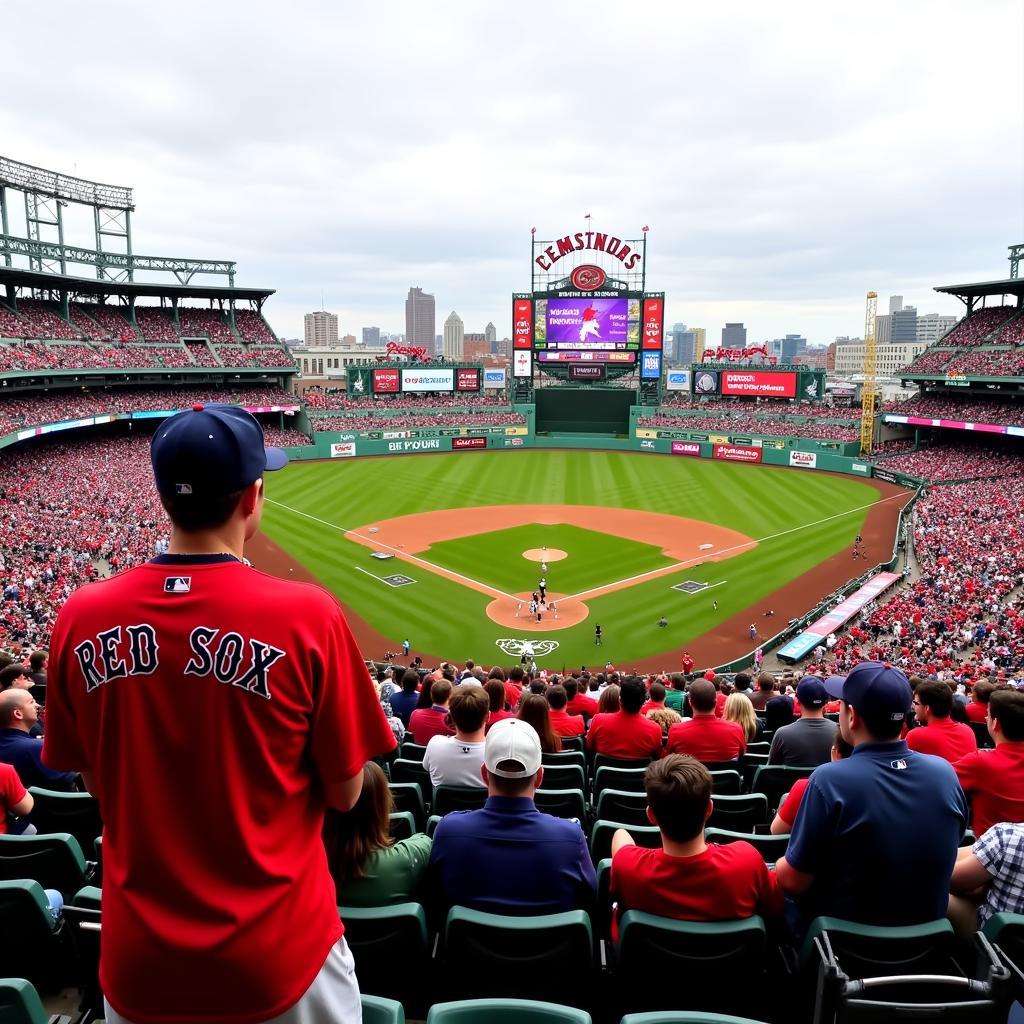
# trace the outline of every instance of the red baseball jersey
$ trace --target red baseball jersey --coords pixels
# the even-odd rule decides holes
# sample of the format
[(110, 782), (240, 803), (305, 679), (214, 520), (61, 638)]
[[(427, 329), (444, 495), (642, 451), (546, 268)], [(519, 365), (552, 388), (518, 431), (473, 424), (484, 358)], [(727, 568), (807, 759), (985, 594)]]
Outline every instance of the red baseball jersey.
[(274, 1018), (300, 1000), (343, 931), (321, 836), (324, 803), (322, 785), (354, 778), (369, 758), (391, 751), (395, 743), (361, 656), (336, 601), (317, 586), (275, 579), (226, 556), (166, 556), (75, 592), (58, 616), (51, 643), (44, 760), (49, 766), (89, 771), (104, 821), (103, 943), (100, 976), (105, 994), (116, 1011), (141, 1024), (199, 1020), (240, 1024)]

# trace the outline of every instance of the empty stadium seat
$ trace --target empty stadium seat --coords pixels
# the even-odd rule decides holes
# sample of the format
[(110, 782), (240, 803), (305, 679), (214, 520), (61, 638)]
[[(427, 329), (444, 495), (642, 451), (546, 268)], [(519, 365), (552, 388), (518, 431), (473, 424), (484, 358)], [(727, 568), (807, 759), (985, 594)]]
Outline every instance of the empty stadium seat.
[(46, 894), (38, 883), (27, 879), (18, 879), (0, 882), (0, 935), (4, 936), (3, 972), (44, 985), (52, 983), (66, 959), (67, 950), (62, 937), (62, 924), (54, 920)]
[(617, 758), (609, 755), (598, 753), (592, 754), (592, 766), (595, 773), (602, 767), (606, 767), (630, 769), (646, 769), (650, 762), (650, 758), (632, 759)]
[(516, 917), (484, 913), (457, 906), (449, 911), (444, 931), (443, 949), (445, 990), (451, 998), (526, 998), (558, 1001), (578, 1005), (593, 998), (594, 946), (590, 919), (584, 911), (525, 917)]
[(585, 778), (584, 768), (578, 764), (567, 764), (565, 765), (545, 765), (543, 771), (542, 788), (555, 790), (576, 789), (584, 790)]
[(626, 1014), (618, 1024), (761, 1024), (761, 1022), (750, 1018), (718, 1013), (706, 1013), (698, 1011), (651, 1011)]
[(33, 795), (34, 804), (30, 819), (40, 834), (68, 833), (75, 837), (83, 851), (92, 849), (95, 841), (102, 833), (102, 823), (97, 799), (86, 792), (60, 792), (31, 786), (29, 792)]
[(429, 774), (422, 762), (403, 758), (399, 758), (389, 764), (390, 780), (397, 783), (406, 783), (413, 782), (419, 785), (425, 804), (429, 805), (432, 800), (432, 782)]
[(478, 809), (483, 807), (488, 795), (487, 789), (482, 786), (461, 786), (442, 784), (434, 790), (432, 809), (435, 814), (442, 816), (453, 811)]
[(619, 829), (626, 829), (637, 845), (653, 849), (660, 848), (661, 844), (660, 830), (654, 826), (642, 826), (626, 823), (598, 819), (593, 825), (590, 838), (590, 852), (595, 865), (603, 859), (611, 856), (611, 846), (613, 834)]
[(788, 792), (796, 780), (809, 777), (815, 769), (811, 767), (794, 767), (774, 765), (764, 765), (757, 768), (750, 787), (750, 792), (764, 794), (767, 798), (770, 813), (775, 814), (780, 804), (782, 795)]
[(20, 836), (0, 835), (0, 880), (32, 879), (43, 887), (58, 890), (66, 900), (91, 881), (91, 872), (78, 843), (69, 833), (58, 833), (50, 835)]
[(580, 736), (562, 737), (562, 745), (563, 751), (585, 751), (584, 739)]
[(595, 770), (594, 777), (594, 800), (596, 801), (604, 789), (613, 789), (621, 791), (644, 792), (644, 778), (646, 769), (627, 769), (604, 766)]
[(403, 1005), (396, 1001), (370, 995), (361, 995), (362, 1019), (362, 1024), (405, 1024), (405, 1015)]
[(532, 1000), (509, 999), (466, 1000), (439, 1004), (432, 1006), (427, 1018), (427, 1024), (591, 1024), (591, 1016), (585, 1011), (558, 1004)]
[(766, 795), (759, 793), (739, 795), (725, 795), (715, 794), (713, 800), (713, 811), (707, 822), (708, 826), (738, 832), (753, 832), (757, 826), (768, 824), (768, 805)]
[(738, 795), (741, 789), (742, 779), (741, 773), (735, 770), (711, 772), (712, 788), (712, 795)]
[[(50, 1019), (43, 1006), (35, 987), (27, 980), (19, 978), (0, 978), (0, 1023), (5, 1024), (49, 1024)], [(71, 1018), (61, 1018), (64, 1022)]]
[(534, 800), (536, 807), (542, 812), (563, 818), (576, 819), (583, 823), (586, 816), (586, 805), (583, 791), (578, 789), (557, 790), (544, 788), (535, 791)]
[(577, 750), (564, 750), (560, 752), (546, 753), (542, 753), (542, 763), (546, 768), (549, 766), (560, 766), (578, 764), (585, 771), (587, 766), (584, 752)]
[(651, 824), (647, 816), (647, 798), (645, 793), (610, 789), (603, 789), (595, 805), (595, 815), (599, 819), (628, 823), (632, 825), (647, 826)]
[(426, 821), (427, 813), (422, 791), (418, 783), (412, 782), (390, 782), (389, 787), (396, 812), (408, 812), (412, 813), (418, 830), (423, 828)]
[(414, 815), (409, 812), (396, 812), (389, 815), (389, 833), (391, 838), (396, 842), (409, 838), (417, 832)]
[(424, 758), (427, 747), (405, 739), (400, 746), (400, 758), (422, 762)]
[[(767, 943), (764, 921), (758, 916), (743, 920), (720, 922), (681, 921), (631, 910), (622, 915), (619, 925), (615, 967), (617, 987), (626, 1008), (670, 1010), (684, 1004), (689, 1008), (720, 1012), (751, 1012), (763, 999), (763, 976)], [(651, 979), (661, 979), (661, 983), (651, 984)]]
[(895, 927), (870, 926), (831, 917), (818, 917), (811, 922), (800, 951), (800, 963), (805, 964), (817, 958), (815, 942), (825, 945), (841, 960), (844, 972), (851, 978), (865, 978), (889, 975), (961, 973), (954, 960), (956, 938), (951, 923), (946, 919), (919, 925)]
[(755, 847), (768, 864), (774, 864), (786, 851), (790, 837), (788, 834), (780, 835), (735, 832), (719, 828), (706, 828), (705, 833), (705, 842), (725, 845), (733, 842), (744, 841)]

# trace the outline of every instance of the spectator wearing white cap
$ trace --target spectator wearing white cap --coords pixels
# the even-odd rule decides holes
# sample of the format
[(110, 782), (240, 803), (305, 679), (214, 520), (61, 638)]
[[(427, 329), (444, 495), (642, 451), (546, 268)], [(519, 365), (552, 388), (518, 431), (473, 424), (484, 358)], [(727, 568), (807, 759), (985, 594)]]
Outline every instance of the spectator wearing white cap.
[(488, 800), (480, 810), (448, 813), (436, 827), (430, 863), (447, 905), (459, 905), (486, 912), (516, 915), (555, 913), (588, 906), (595, 894), (596, 876), (582, 829), (577, 821), (558, 818), (538, 811), (533, 797), (543, 778), (541, 743), (535, 729), (524, 720), (508, 719), (495, 723), (487, 734), (481, 776), (488, 788)]

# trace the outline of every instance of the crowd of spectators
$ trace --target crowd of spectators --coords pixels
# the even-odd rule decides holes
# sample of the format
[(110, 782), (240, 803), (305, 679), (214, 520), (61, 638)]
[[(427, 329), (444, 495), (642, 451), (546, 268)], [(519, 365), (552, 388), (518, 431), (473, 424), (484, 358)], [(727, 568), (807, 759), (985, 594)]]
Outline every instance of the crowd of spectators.
[[(84, 339), (91, 341), (107, 341), (111, 340), (120, 341), (120, 336), (112, 338), (110, 333), (90, 315), (90, 311), (95, 311), (95, 306), (86, 306), (80, 303), (69, 303), (69, 315), (72, 323)], [(136, 340), (134, 334), (128, 340), (132, 341)]]
[(843, 672), (862, 658), (890, 660), (909, 673), (935, 674), (972, 680), (982, 673), (1018, 674), (1024, 670), (1024, 610), (1019, 597), (1006, 601), (1024, 581), (1024, 475), (992, 481), (934, 486), (916, 505), (911, 524), (914, 551), (921, 577), (867, 614), (837, 641), (829, 656), (829, 669)]
[(270, 368), (294, 368), (294, 358), (280, 345), (254, 345), (250, 346), (230, 345), (217, 345), (214, 352), (224, 365), (235, 367), (247, 367), (256, 366)]
[(884, 403), (880, 411), (903, 415), (966, 422), (1024, 426), (1024, 406), (1017, 402), (1006, 402), (971, 396), (921, 394), (909, 398)]
[(178, 306), (178, 313), (180, 333), (187, 337), (205, 336), (214, 343), (234, 344), (236, 340), (235, 336), (222, 313), (216, 310), (184, 306)]
[(988, 336), (1016, 312), (1014, 306), (1000, 306), (981, 309), (952, 328), (942, 339), (943, 346), (952, 347), (969, 347), (981, 345)]
[(859, 428), (815, 421), (803, 424), (796, 422), (765, 418), (731, 416), (730, 417), (660, 415), (641, 417), (637, 426), (667, 429), (706, 431), (730, 434), (757, 434), (769, 436), (805, 436), (823, 440), (856, 441), (859, 437)]
[(218, 367), (222, 365), (206, 342), (186, 342), (185, 347), (196, 365), (208, 367)]
[(797, 403), (781, 399), (750, 400), (746, 399), (704, 399), (692, 396), (687, 392), (668, 392), (661, 403), (660, 410), (668, 410), (681, 408), (710, 413), (722, 413), (748, 417), (752, 415), (778, 419), (784, 417), (831, 419), (853, 421), (861, 419), (860, 406), (836, 406), (814, 403)]
[(520, 412), (435, 413), (428, 414), (416, 414), (388, 416), (365, 416), (353, 415), (347, 416), (310, 414), (315, 429), (322, 431), (339, 431), (425, 428), (451, 426), (519, 426), (527, 424), (525, 418)]
[(922, 480), (933, 482), (952, 480), (985, 479), (1021, 476), (1024, 471), (1024, 460), (1018, 451), (999, 450), (965, 442), (932, 445), (918, 449), (887, 454), (883, 461), (885, 469), (910, 475)]
[(235, 325), (244, 342), (269, 345), (276, 345), (277, 341), (261, 316), (252, 310), (235, 310)]
[(88, 390), (79, 389), (59, 392), (16, 394), (0, 398), (0, 436), (30, 426), (111, 413), (187, 408), (198, 402), (215, 402), (241, 404), (248, 407), (293, 406), (297, 404), (296, 396), (280, 389), (264, 386), (246, 387), (240, 385), (236, 387), (212, 388), (180, 387), (150, 388), (107, 388)]
[(161, 307), (135, 306), (135, 313), (136, 321), (144, 341), (177, 344), (179, 337), (174, 325), (171, 310)]
[(73, 344), (62, 342), (27, 341), (20, 344), (0, 344), (0, 371), (72, 369), (147, 368), (186, 368), (196, 365), (179, 342), (170, 347), (151, 344), (122, 344), (95, 342), (91, 344)]
[(54, 304), (30, 299), (22, 299), (18, 305), (19, 314), (23, 320), (33, 324), (37, 330), (36, 336), (71, 341), (79, 339), (81, 333), (61, 316)]
[(945, 367), (945, 372), (966, 375), (997, 376), (1021, 376), (1024, 372), (1024, 350), (1019, 348), (1001, 349), (985, 349), (957, 353)]
[(139, 340), (141, 336), (137, 330), (119, 310), (113, 307), (104, 305), (88, 305), (82, 304), (78, 307), (88, 316), (101, 325), (106, 331), (110, 339), (124, 343)]
[(263, 425), (265, 444), (281, 447), (294, 446), (306, 446), (311, 444), (311, 439), (300, 431), (293, 429), (284, 429)]
[(936, 349), (928, 349), (904, 369), (906, 373), (923, 373), (944, 370), (956, 353), (950, 350)]
[(452, 407), (497, 407), (510, 405), (507, 393), (502, 390), (485, 391), (480, 393), (437, 393), (389, 395), (383, 394), (353, 398), (343, 390), (308, 388), (302, 393), (303, 400), (310, 410), (350, 410), (362, 413)]

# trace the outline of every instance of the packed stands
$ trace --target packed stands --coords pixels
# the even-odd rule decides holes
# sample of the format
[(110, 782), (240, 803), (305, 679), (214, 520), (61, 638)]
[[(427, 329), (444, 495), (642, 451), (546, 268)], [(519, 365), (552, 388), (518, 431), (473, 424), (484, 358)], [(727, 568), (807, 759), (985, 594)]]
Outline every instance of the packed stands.
[(272, 368), (294, 368), (294, 358), (280, 345), (261, 346), (217, 345), (215, 349), (216, 355), (225, 366), (242, 367), (254, 366)]
[(1024, 426), (1024, 407), (1021, 403), (990, 400), (982, 396), (965, 396), (941, 394), (921, 394), (908, 399), (886, 402), (880, 412), (935, 419)]
[(140, 344), (119, 344), (96, 342), (92, 345), (55, 342), (30, 341), (19, 344), (0, 344), (0, 371), (75, 369), (142, 368), (186, 368), (195, 365), (180, 343), (170, 347)]
[(944, 369), (956, 353), (951, 351), (938, 349), (929, 349), (922, 354), (904, 369), (906, 373), (922, 373), (936, 371)]
[(984, 343), (986, 338), (1017, 311), (1013, 306), (999, 306), (981, 309), (963, 320), (948, 332), (941, 341), (942, 346), (956, 348), (978, 346)]
[(176, 344), (179, 339), (178, 333), (175, 329), (170, 310), (158, 307), (136, 306), (135, 311), (136, 321), (145, 341)]
[(318, 416), (310, 414), (315, 430), (326, 431), (337, 431), (428, 428), (439, 426), (496, 426), (525, 425), (526, 419), (522, 414), (513, 412), (481, 412), (477, 413), (433, 413), (429, 415), (363, 416)]
[(668, 429), (711, 431), (772, 436), (807, 436), (826, 440), (855, 441), (859, 439), (859, 428), (821, 422), (818, 418), (804, 425), (798, 422), (756, 417), (675, 416), (660, 414), (638, 419), (638, 426)]
[(668, 392), (660, 404), (660, 410), (689, 409), (705, 413), (723, 413), (743, 416), (762, 415), (774, 418), (785, 416), (853, 421), (861, 418), (860, 406), (849, 406), (835, 407), (827, 405), (806, 403), (798, 404), (784, 400), (770, 399), (760, 401), (745, 399), (704, 399), (692, 396), (685, 392)]
[(193, 361), (196, 365), (208, 367), (218, 367), (222, 366), (208, 344), (197, 342), (186, 342), (185, 346)]
[(96, 307), (87, 307), (79, 303), (69, 303), (69, 310), (70, 319), (73, 325), (85, 339), (92, 341), (100, 341), (111, 340), (110, 332), (93, 319), (89, 312), (90, 308), (94, 311)]
[(0, 336), (16, 338), (37, 338), (45, 336), (36, 325), (23, 318), (4, 305), (0, 303)]
[(881, 464), (887, 469), (930, 481), (981, 479), (1000, 477), (1016, 477), (1024, 474), (1024, 460), (1019, 452), (998, 450), (963, 442), (934, 445), (913, 451), (898, 452), (885, 457)]
[(261, 316), (252, 310), (235, 310), (235, 324), (239, 334), (245, 342), (250, 343), (273, 345), (278, 344), (277, 340)]
[(111, 340), (123, 342), (131, 342), (142, 339), (139, 332), (120, 311), (113, 307), (104, 305), (89, 306), (83, 305), (79, 308), (103, 327)]
[(351, 410), (361, 413), (452, 407), (502, 407), (510, 404), (507, 393), (497, 389), (478, 394), (466, 393), (443, 394), (433, 393), (427, 394), (379, 395), (357, 398), (350, 398), (345, 391), (326, 390), (308, 387), (303, 393), (303, 400), (310, 410)]
[(297, 404), (296, 395), (275, 388), (263, 386), (213, 387), (202, 388), (186, 386), (158, 388), (114, 388), (10, 395), (0, 398), (0, 436), (27, 426), (111, 413), (187, 408), (198, 402), (216, 402), (241, 404), (248, 407), (293, 406)]
[(311, 439), (300, 431), (292, 429), (282, 429), (264, 425), (264, 438), (266, 444), (279, 447), (296, 446), (305, 446), (311, 444)]
[(18, 304), (19, 313), (23, 320), (35, 325), (37, 332), (34, 336), (65, 340), (77, 340), (80, 336), (80, 332), (70, 325), (58, 312), (55, 305), (35, 300), (23, 299)]
[(182, 306), (178, 306), (179, 327), (182, 335), (188, 337), (204, 336), (214, 343), (233, 344), (238, 340), (226, 321), (223, 314), (216, 310)]

